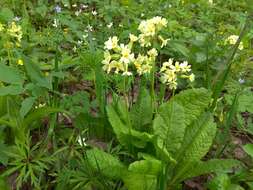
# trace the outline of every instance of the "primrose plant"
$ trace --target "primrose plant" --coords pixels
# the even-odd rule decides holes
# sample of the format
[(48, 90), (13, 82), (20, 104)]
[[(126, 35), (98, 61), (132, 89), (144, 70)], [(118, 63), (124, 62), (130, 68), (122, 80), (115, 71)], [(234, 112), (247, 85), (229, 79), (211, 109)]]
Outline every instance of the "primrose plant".
[[(110, 123), (119, 143), (132, 155), (130, 159), (121, 160), (103, 151), (96, 148), (86, 151), (86, 158), (93, 168), (99, 172), (104, 176), (114, 180), (122, 180), (126, 188), (130, 190), (156, 190), (181, 189), (181, 182), (189, 178), (212, 172), (226, 171), (239, 164), (237, 160), (220, 160), (214, 159), (206, 161), (201, 160), (207, 153), (216, 134), (216, 125), (213, 120), (213, 115), (207, 111), (211, 100), (211, 92), (203, 88), (185, 90), (175, 95), (175, 91), (178, 85), (179, 79), (187, 79), (194, 82), (194, 75), (191, 71), (191, 67), (186, 61), (182, 62), (174, 61), (172, 58), (162, 64), (158, 60), (158, 50), (154, 48), (158, 43), (162, 49), (167, 44), (169, 40), (162, 37), (160, 33), (167, 26), (167, 20), (160, 17), (155, 17), (141, 22), (138, 28), (141, 33), (137, 36), (130, 34), (128, 44), (119, 44), (119, 39), (115, 36), (110, 38), (105, 44), (105, 50), (103, 64), (103, 69), (108, 73), (113, 73), (127, 77), (132, 77), (136, 75), (145, 76), (150, 79), (150, 85), (140, 85), (138, 99), (131, 104), (127, 101), (123, 101), (120, 97), (111, 104), (107, 106), (107, 114)], [(169, 101), (158, 104), (155, 97), (155, 81), (158, 75), (160, 81), (166, 85), (173, 93)], [(152, 89), (149, 93), (146, 86)], [(143, 77), (136, 77), (137, 80)], [(140, 46), (139, 50), (136, 46)]]

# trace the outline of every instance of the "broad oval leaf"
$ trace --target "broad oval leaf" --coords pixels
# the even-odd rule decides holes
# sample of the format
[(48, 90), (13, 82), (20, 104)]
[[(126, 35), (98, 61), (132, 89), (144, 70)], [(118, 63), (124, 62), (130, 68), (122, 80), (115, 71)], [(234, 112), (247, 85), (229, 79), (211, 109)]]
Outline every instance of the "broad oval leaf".
[(174, 154), (179, 148), (180, 147), (183, 140), (186, 126), (185, 121), (184, 111), (183, 107), (176, 103), (173, 100), (160, 106), (158, 113), (155, 118), (153, 126), (154, 134), (157, 135), (160, 140), (162, 140), (163, 145), (167, 150), (169, 153)]

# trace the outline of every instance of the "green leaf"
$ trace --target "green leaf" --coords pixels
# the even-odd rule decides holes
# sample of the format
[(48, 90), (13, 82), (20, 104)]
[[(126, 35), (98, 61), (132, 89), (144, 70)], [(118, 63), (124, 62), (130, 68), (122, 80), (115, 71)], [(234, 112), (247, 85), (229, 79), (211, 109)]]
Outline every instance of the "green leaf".
[(216, 125), (213, 120), (213, 117), (211, 113), (204, 113), (199, 119), (194, 122), (187, 128), (184, 139), (181, 149), (183, 151), (178, 154), (178, 160), (190, 162), (193, 161), (199, 161), (208, 151), (210, 147), (211, 146), (216, 133)]
[(243, 146), (243, 150), (253, 158), (253, 144), (247, 144)]
[(183, 140), (186, 126), (184, 120), (184, 111), (183, 107), (179, 105), (172, 100), (160, 106), (158, 113), (155, 118), (153, 126), (154, 134), (158, 136), (162, 141), (163, 145), (171, 155), (177, 152)]
[(162, 139), (158, 138), (156, 139), (155, 139), (154, 143), (156, 150), (156, 152), (159, 158), (164, 161), (167, 162), (172, 162), (173, 164), (177, 163), (176, 161), (168, 151), (166, 147), (164, 145), (164, 141)]
[(169, 45), (170, 47), (178, 52), (179, 52), (186, 57), (189, 57), (190, 53), (189, 49), (181, 42), (177, 41), (170, 41), (170, 43), (168, 43), (168, 47)]
[(184, 173), (188, 171), (191, 167), (192, 162), (195, 162), (200, 160), (208, 151), (210, 147), (211, 146), (216, 133), (216, 125), (213, 121), (213, 116), (209, 113), (204, 113), (201, 117), (190, 125), (186, 130), (185, 137), (179, 152), (176, 157), (177, 162), (179, 163), (175, 169), (175, 174), (176, 174), (171, 182), (175, 182), (179, 180)]
[(152, 160), (151, 158), (144, 160), (136, 161), (131, 164), (130, 164), (128, 169), (130, 172), (150, 175), (158, 176), (162, 170), (162, 162), (159, 160), (152, 158)]
[(130, 146), (128, 145), (132, 144), (140, 148), (141, 148), (145, 147), (147, 142), (151, 142), (153, 137), (153, 136), (145, 132), (140, 132), (133, 129), (131, 129), (131, 125), (129, 128), (126, 122), (127, 122), (125, 106), (121, 104), (117, 104), (117, 112), (113, 105), (111, 105), (107, 106), (107, 112), (109, 120), (115, 134), (116, 134), (117, 138), (121, 144), (125, 146)]
[(228, 175), (226, 174), (221, 174), (219, 175), (214, 178), (209, 182), (208, 183), (208, 189), (213, 190), (230, 190), (228, 189), (231, 184), (231, 182)]
[(191, 124), (194, 120), (198, 119), (198, 118), (208, 106), (211, 100), (211, 93), (207, 90), (203, 88), (198, 88), (200, 89), (193, 89), (185, 90), (176, 95), (171, 101), (175, 100), (174, 101), (178, 104), (181, 105), (184, 109), (184, 119), (187, 126)]
[(68, 115), (71, 115), (68, 112), (63, 109), (59, 108), (43, 107), (36, 109), (35, 111), (27, 115), (27, 116), (24, 120), (23, 122), (25, 126), (27, 126), (31, 125), (31, 123), (44, 117), (54, 113), (60, 113), (60, 112), (64, 113)]
[(36, 99), (35, 97), (29, 97), (27, 98), (22, 102), (20, 112), (21, 117), (24, 117), (31, 109)]
[(1, 117), (7, 113), (7, 97), (1, 96), (0, 97), (0, 117)]
[[(0, 156), (1, 154), (0, 159), (0, 163), (6, 166), (8, 162), (9, 158), (9, 156), (4, 152), (7, 151), (8, 148), (5, 144), (1, 143), (0, 144)], [(1, 184), (0, 186), (1, 188)]]
[(0, 81), (11, 84), (21, 84), (23, 83), (23, 79), (22, 76), (17, 69), (14, 68), (1, 63), (0, 66)]
[(48, 79), (44, 76), (43, 75), (38, 65), (34, 64), (30, 59), (26, 57), (27, 58), (23, 58), (25, 59), (24, 64), (27, 74), (31, 80), (32, 82), (41, 87), (46, 87), (44, 88), (52, 89), (52, 85)]
[(217, 159), (214, 159), (203, 162), (204, 161), (193, 162), (191, 165), (190, 169), (188, 169), (179, 181), (182, 181), (186, 179), (196, 177), (205, 174), (211, 173), (215, 173), (226, 172), (231, 171), (232, 168), (240, 165), (240, 162), (236, 160), (229, 159), (221, 160)]
[(119, 161), (119, 159), (115, 157), (110, 154), (96, 148), (93, 148), (93, 149), (86, 151), (86, 158), (88, 162), (89, 165), (97, 172), (103, 175), (112, 179), (120, 179), (127, 171), (127, 169), (125, 165)]
[(12, 11), (8, 8), (2, 8), (0, 11), (0, 22), (5, 22), (3, 23), (11, 21), (14, 17), (14, 15)]
[(208, 189), (213, 190), (243, 190), (245, 189), (240, 186), (236, 184), (232, 184), (233, 180), (232, 182), (231, 180), (227, 174), (220, 174), (218, 175), (209, 182), (208, 183)]
[(45, 17), (47, 13), (47, 6), (43, 4), (37, 7), (36, 8), (35, 10), (37, 14), (38, 13), (41, 17)]
[(152, 118), (153, 114), (152, 107), (151, 97), (147, 90), (146, 89), (142, 89), (140, 93), (137, 101), (133, 106), (130, 114), (131, 116), (131, 122), (134, 128), (140, 130), (141, 130), (143, 126), (150, 124), (152, 122)]
[(0, 178), (0, 189), (3, 190), (11, 190), (11, 189), (8, 184), (6, 179), (2, 178)]
[(124, 176), (123, 180), (125, 185), (126, 186), (128, 190), (156, 190), (157, 185), (157, 181), (156, 176), (151, 175), (147, 175), (136, 173), (129, 173), (128, 175)]
[(10, 85), (8, 86), (0, 87), (0, 96), (14, 95), (18, 95), (22, 93), (23, 91), (23, 87), (20, 85)]

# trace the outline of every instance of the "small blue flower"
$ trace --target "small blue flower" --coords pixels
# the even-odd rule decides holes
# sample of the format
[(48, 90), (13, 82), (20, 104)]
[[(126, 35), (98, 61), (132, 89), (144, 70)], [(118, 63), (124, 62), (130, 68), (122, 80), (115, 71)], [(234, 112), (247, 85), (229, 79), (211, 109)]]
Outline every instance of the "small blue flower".
[(241, 84), (245, 83), (245, 80), (241, 78), (239, 78), (238, 82)]
[(62, 10), (62, 8), (58, 5), (56, 5), (54, 9), (56, 13), (60, 13)]

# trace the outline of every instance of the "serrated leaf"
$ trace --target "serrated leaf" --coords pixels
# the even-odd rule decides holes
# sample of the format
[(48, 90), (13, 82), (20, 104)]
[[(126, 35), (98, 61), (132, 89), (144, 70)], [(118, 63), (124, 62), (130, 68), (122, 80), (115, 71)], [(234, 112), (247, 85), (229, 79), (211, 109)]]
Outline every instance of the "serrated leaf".
[(95, 171), (100, 173), (103, 175), (112, 179), (121, 179), (121, 178), (127, 171), (127, 169), (125, 165), (119, 161), (119, 159), (115, 157), (110, 154), (96, 148), (93, 148), (93, 149), (86, 151), (86, 158), (88, 162), (88, 163)]
[(184, 111), (183, 107), (179, 105), (172, 100), (160, 106), (158, 113), (155, 118), (153, 126), (154, 134), (158, 136), (162, 141), (163, 145), (171, 155), (178, 151), (179, 147), (180, 147), (183, 140), (186, 126), (184, 120), (185, 120), (184, 115)]

